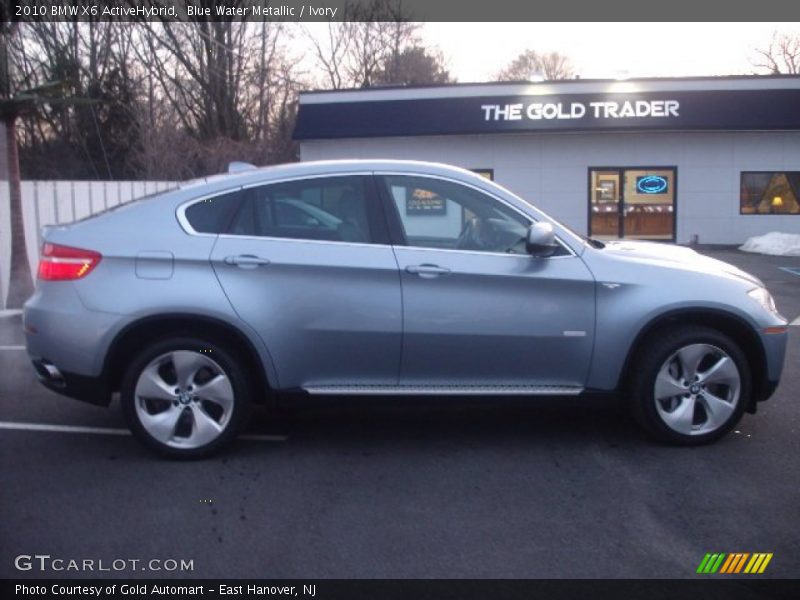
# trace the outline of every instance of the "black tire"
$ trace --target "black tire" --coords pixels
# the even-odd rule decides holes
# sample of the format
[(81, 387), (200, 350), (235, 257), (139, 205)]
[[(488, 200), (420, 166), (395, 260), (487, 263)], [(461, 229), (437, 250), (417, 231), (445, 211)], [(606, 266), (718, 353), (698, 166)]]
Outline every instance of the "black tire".
[[(630, 382), (630, 401), (632, 413), (637, 422), (655, 439), (672, 445), (691, 446), (707, 444), (718, 440), (734, 428), (752, 400), (752, 379), (750, 367), (744, 354), (738, 344), (726, 335), (714, 329), (701, 326), (680, 326), (672, 330), (661, 330), (647, 340), (639, 358), (633, 364)], [(722, 423), (711, 431), (701, 433), (685, 434), (670, 427), (660, 415), (655, 396), (656, 379), (663, 365), (679, 350), (694, 344), (706, 344), (722, 351), (734, 362), (738, 371), (740, 382), (738, 399), (733, 410)], [(692, 413), (705, 413), (705, 408), (701, 407)], [(677, 403), (680, 399), (670, 401)]]
[[(236, 436), (249, 416), (252, 398), (252, 387), (248, 373), (240, 366), (245, 363), (234, 350), (201, 338), (180, 336), (165, 338), (153, 343), (136, 355), (125, 372), (122, 382), (120, 392), (122, 410), (131, 431), (143, 443), (163, 456), (182, 459), (191, 459), (209, 456), (231, 442)], [(209, 370), (209, 378), (215, 376), (216, 366), (228, 378), (233, 399), (222, 413), (227, 416), (216, 425), (222, 429), (213, 440), (194, 447), (180, 447), (180, 437), (176, 436), (166, 443), (153, 436), (143, 424), (141, 414), (145, 403), (152, 401), (136, 397), (137, 383), (144, 370), (160, 357), (184, 350), (180, 356), (200, 356), (209, 358), (214, 364), (213, 370)], [(170, 410), (181, 411), (189, 414), (185, 419), (183, 414), (177, 418), (189, 422), (187, 426), (190, 430), (195, 426), (194, 411), (208, 404), (204, 400), (198, 398), (191, 400), (185, 399), (187, 406), (176, 399), (171, 408), (166, 400), (157, 400)]]

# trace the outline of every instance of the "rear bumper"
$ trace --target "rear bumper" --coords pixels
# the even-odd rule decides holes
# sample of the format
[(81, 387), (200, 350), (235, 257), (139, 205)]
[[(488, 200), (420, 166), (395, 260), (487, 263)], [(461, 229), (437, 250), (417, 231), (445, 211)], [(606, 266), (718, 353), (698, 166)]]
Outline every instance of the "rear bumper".
[(84, 306), (71, 282), (59, 282), (37, 281), (37, 288), (34, 294), (25, 304), (23, 315), (23, 325), (27, 352), (39, 381), (49, 389), (63, 395), (96, 405), (107, 406), (111, 399), (111, 392), (103, 367), (107, 341), (114, 330), (123, 324), (120, 315), (89, 310)]
[(33, 359), (32, 363), (38, 380), (47, 388), (58, 393), (81, 401), (100, 406), (109, 406), (111, 395), (106, 382), (103, 377), (93, 377), (60, 371), (55, 365), (43, 359)]

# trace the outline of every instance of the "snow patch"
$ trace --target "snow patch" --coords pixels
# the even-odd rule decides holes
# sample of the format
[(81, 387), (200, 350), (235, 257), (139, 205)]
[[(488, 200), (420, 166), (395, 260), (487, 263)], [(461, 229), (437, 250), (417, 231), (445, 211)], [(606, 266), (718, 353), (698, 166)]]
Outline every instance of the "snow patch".
[(751, 237), (744, 242), (738, 249), (745, 252), (758, 253), (777, 256), (800, 256), (800, 234), (795, 234), (776, 232), (771, 232), (764, 235)]

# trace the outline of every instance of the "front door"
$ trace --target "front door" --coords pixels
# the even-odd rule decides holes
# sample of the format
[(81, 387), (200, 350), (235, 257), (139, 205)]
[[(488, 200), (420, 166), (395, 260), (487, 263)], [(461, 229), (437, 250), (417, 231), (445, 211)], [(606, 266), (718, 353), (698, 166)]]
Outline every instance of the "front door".
[(524, 236), (530, 220), (503, 202), (475, 188), (447, 180), (406, 175), (387, 175), (380, 177), (387, 202), (387, 211), (403, 238), (395, 248), (401, 278), (404, 321), (400, 384), (422, 386), (462, 385), (469, 386), (558, 386), (583, 387), (588, 370), (594, 335), (594, 280), (582, 260), (563, 247), (551, 258), (535, 258), (525, 253)]
[(619, 238), (675, 241), (676, 195), (676, 168), (643, 168), (590, 168), (589, 213), (589, 236), (599, 239), (615, 239)]

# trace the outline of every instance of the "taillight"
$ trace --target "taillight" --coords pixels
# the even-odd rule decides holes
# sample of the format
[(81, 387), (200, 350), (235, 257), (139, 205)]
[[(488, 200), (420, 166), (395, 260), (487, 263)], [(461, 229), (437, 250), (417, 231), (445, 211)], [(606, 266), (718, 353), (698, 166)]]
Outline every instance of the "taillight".
[(95, 268), (102, 258), (101, 254), (93, 251), (54, 244), (46, 243), (43, 246), (38, 269), (38, 278), (42, 280), (53, 281), (74, 280), (83, 278)]

